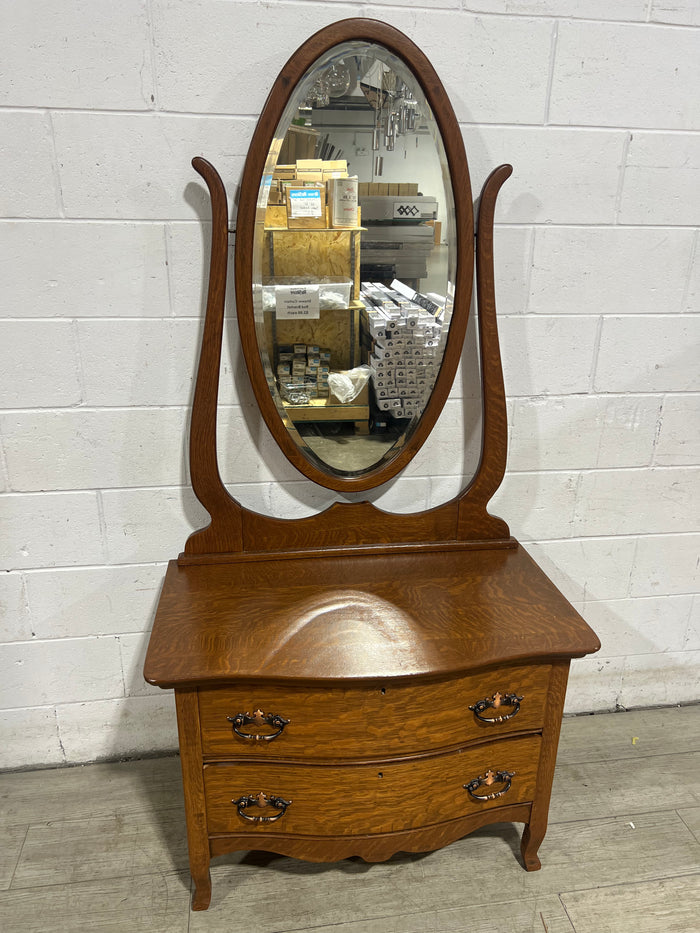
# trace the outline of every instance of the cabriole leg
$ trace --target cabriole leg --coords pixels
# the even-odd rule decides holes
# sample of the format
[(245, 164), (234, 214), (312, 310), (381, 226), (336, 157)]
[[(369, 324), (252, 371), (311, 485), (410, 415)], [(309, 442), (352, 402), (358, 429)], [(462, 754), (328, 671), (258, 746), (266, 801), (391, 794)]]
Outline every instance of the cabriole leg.
[(192, 910), (205, 910), (209, 908), (211, 897), (211, 877), (208, 867), (204, 870), (195, 871), (191, 865), (191, 873), (195, 888), (192, 900)]
[(538, 871), (541, 867), (541, 863), (537, 853), (546, 831), (546, 823), (541, 833), (533, 833), (530, 824), (526, 824), (521, 841), (521, 853), (524, 865), (527, 871)]
[(530, 820), (526, 825), (521, 840), (521, 854), (526, 871), (536, 871), (542, 867), (537, 853), (547, 831), (549, 806), (568, 676), (569, 661), (561, 661), (552, 665), (543, 725), (542, 743), (535, 796), (531, 809)]

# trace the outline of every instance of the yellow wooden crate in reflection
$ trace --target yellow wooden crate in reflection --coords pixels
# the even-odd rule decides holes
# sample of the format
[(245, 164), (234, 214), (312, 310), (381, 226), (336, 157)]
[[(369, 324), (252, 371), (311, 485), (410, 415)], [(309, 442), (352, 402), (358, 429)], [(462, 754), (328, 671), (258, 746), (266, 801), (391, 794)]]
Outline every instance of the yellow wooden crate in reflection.
[(333, 229), (296, 231), (280, 229), (266, 231), (265, 262), (264, 274), (269, 277), (288, 276), (304, 276), (310, 278), (340, 277), (350, 279), (354, 284), (353, 297), (359, 296), (360, 280), (360, 232), (339, 228)]

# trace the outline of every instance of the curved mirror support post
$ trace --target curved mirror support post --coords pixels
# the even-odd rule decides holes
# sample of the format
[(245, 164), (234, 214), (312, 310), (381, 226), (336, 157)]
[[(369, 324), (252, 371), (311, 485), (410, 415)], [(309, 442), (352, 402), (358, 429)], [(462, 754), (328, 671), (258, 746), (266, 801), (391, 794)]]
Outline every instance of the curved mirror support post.
[(476, 257), (479, 340), (482, 380), (482, 445), (480, 463), (473, 481), (459, 498), (459, 516), (458, 539), (505, 538), (509, 537), (509, 529), (505, 521), (486, 512), (488, 503), (502, 482), (506, 467), (508, 427), (506, 401), (497, 325), (495, 285), (493, 231), (496, 200), (501, 187), (512, 173), (512, 167), (506, 164), (498, 167), (491, 173), (484, 184), (479, 204)]

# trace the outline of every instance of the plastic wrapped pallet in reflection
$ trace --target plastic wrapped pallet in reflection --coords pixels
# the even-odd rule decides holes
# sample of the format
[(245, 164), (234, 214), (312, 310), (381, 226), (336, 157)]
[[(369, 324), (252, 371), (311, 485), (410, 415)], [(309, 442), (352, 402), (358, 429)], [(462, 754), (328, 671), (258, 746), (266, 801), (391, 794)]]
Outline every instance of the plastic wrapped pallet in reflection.
[(372, 383), (376, 404), (379, 411), (395, 418), (411, 418), (421, 413), (433, 388), (442, 360), (449, 324), (445, 298), (437, 295), (428, 296), (416, 292), (395, 279), (390, 288), (380, 283), (362, 282), (361, 297), (365, 306), (361, 316), (363, 344), (367, 352), (367, 360), (372, 370)]

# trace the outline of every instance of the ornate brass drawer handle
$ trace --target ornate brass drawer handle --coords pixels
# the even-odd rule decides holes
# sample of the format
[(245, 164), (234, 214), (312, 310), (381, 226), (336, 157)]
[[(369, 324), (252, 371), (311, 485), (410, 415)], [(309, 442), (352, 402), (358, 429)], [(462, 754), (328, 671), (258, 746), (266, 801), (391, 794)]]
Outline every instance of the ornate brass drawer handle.
[[(513, 693), (502, 695), (497, 692), (491, 697), (481, 700), (468, 708), (474, 712), (475, 716), (479, 721), (492, 724), (504, 722), (514, 717), (520, 711), (520, 703), (523, 699), (523, 696), (518, 696)], [(486, 717), (479, 715), (488, 709), (498, 709), (503, 705), (513, 707), (512, 712), (495, 717)]]
[[(280, 819), (285, 813), (288, 807), (293, 802), (284, 799), (278, 796), (268, 796), (261, 792), (257, 795), (243, 796), (237, 799), (231, 801), (237, 808), (238, 814), (244, 819), (253, 823), (273, 823)], [(247, 808), (252, 806), (256, 806), (264, 809), (269, 807), (278, 811), (274, 815), (266, 816), (252, 816), (245, 812)]]
[[(233, 717), (227, 717), (228, 721), (232, 723), (234, 733), (245, 740), (266, 741), (271, 741), (281, 734), (290, 721), (277, 714), (266, 714), (258, 708), (253, 714), (247, 713), (240, 713)], [(253, 733), (240, 731), (240, 727), (252, 724), (259, 727), (266, 724), (278, 730), (272, 733)]]
[[(479, 801), (488, 801), (501, 797), (511, 789), (511, 781), (515, 774), (514, 772), (502, 771), (495, 772), (488, 770), (485, 775), (476, 778), (463, 786), (473, 798)], [(505, 785), (502, 790), (488, 794), (477, 794), (476, 790), (480, 787), (484, 786), (488, 787), (500, 782)]]

